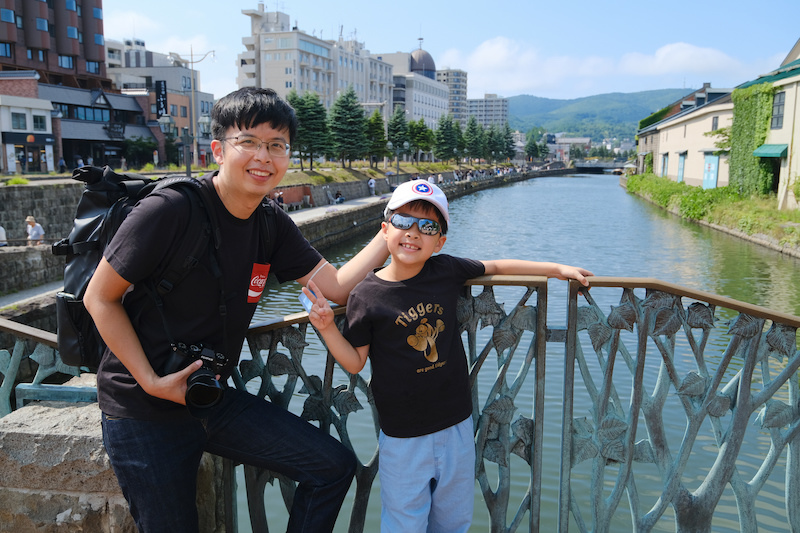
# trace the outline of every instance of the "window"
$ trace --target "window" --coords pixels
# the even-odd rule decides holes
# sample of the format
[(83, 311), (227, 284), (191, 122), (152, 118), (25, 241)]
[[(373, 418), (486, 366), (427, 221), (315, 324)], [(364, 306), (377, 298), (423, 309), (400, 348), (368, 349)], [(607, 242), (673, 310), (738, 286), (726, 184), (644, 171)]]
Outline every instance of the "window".
[(66, 0), (66, 9), (70, 11), (77, 11), (77, 7), (76, 0)]
[(46, 131), (46, 117), (42, 115), (33, 115), (33, 131)]
[(187, 117), (187, 106), (180, 106), (180, 116), (183, 117)]
[(11, 112), (12, 122), (12, 129), (24, 130), (27, 129), (26, 115), (23, 113), (17, 113)]
[(11, 58), (12, 57), (11, 52), (11, 45), (8, 43), (0, 43), (0, 57), (7, 57)]
[(16, 18), (13, 10), (4, 8), (0, 10), (0, 21), (7, 22), (12, 24), (16, 22)]
[(100, 72), (100, 63), (96, 61), (86, 61), (86, 71), (90, 73), (97, 74), (101, 73)]
[(67, 34), (68, 38), (75, 39), (79, 38), (78, 37), (78, 31), (77, 27), (71, 26), (67, 26)]
[(783, 125), (783, 121), (785, 98), (785, 92), (781, 92), (774, 95), (773, 104), (771, 124), (771, 129), (781, 129)]
[(713, 116), (712, 119), (711, 131), (715, 131), (719, 129), (719, 117), (717, 116)]
[(94, 18), (102, 20), (103, 18), (103, 13), (101, 8), (97, 7), (93, 8), (93, 14)]
[(74, 57), (70, 56), (59, 55), (58, 59), (58, 63), (59, 67), (69, 69), (74, 69)]
[(104, 45), (104, 38), (103, 34), (95, 34), (94, 36), (94, 40), (95, 44), (100, 45)]
[(173, 116), (177, 116), (177, 112), (178, 112), (176, 104), (170, 104), (170, 115)]
[(39, 30), (44, 31), (48, 31), (48, 22), (46, 19), (40, 18), (36, 18), (36, 29)]

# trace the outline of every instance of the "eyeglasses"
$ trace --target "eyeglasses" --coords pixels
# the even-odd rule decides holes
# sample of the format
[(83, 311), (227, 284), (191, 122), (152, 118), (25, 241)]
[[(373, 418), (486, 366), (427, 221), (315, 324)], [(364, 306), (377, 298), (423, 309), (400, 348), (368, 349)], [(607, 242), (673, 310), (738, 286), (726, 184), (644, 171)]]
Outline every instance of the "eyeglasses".
[(223, 138), (222, 140), (231, 142), (234, 147), (242, 151), (250, 153), (255, 153), (259, 151), (263, 145), (266, 145), (268, 153), (275, 157), (288, 157), (290, 153), (291, 148), (290, 144), (280, 141), (263, 141), (256, 137), (245, 135), (239, 135), (233, 137)]
[(390, 223), (396, 228), (402, 230), (406, 230), (411, 228), (416, 223), (420, 232), (426, 235), (437, 235), (441, 230), (440, 225), (437, 221), (429, 219), (419, 218), (411, 216), (398, 214), (393, 214), (390, 219)]

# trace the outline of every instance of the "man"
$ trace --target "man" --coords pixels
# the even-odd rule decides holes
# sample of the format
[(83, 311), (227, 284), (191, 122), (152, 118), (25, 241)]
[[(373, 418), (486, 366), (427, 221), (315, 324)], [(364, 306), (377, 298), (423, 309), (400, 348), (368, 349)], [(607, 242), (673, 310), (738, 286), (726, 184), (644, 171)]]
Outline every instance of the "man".
[(344, 305), (353, 286), (389, 256), (384, 241), (377, 235), (362, 251), (338, 271), (310, 246), (284, 210), (275, 208), (276, 227), (273, 246), (266, 246), (261, 202), (280, 182), (289, 166), (290, 144), (298, 128), (294, 111), (270, 89), (242, 88), (219, 100), (212, 109), (212, 150), (220, 171), (200, 180), (212, 198), (221, 237), (220, 249), (210, 254), (164, 297), (162, 307), (153, 305), (148, 287), (154, 273), (190, 220), (190, 201), (171, 187), (149, 195), (130, 213), (110, 243), (86, 291), (84, 301), (108, 347), (98, 370), (98, 399), (103, 415), (104, 443), (133, 516), (141, 532), (197, 531), (195, 501), (197, 469), (203, 450), (280, 473), (298, 481), (287, 531), (330, 532), (355, 470), (355, 456), (338, 441), (278, 406), (237, 389), (227, 388), (218, 404), (208, 407), (186, 406), (187, 379), (203, 364), (199, 360), (174, 373), (165, 373), (177, 342), (201, 346), (228, 358), (218, 380), (224, 384), (238, 360), (248, 326), (265, 284), (256, 282), (272, 271), (281, 282), (294, 279), (304, 285), (312, 278), (332, 300)]

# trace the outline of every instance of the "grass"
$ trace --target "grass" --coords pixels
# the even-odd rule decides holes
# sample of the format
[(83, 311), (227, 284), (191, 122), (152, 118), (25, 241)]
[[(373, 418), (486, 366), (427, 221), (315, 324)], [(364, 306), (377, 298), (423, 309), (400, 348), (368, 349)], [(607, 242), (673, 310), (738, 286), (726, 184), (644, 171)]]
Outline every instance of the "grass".
[(658, 205), (688, 219), (701, 220), (721, 226), (741, 231), (749, 235), (763, 235), (785, 246), (800, 247), (800, 210), (777, 210), (777, 199), (774, 194), (760, 197), (743, 198), (727, 187), (720, 187), (713, 189), (704, 189), (676, 182), (650, 174), (630, 176), (627, 183), (628, 190), (647, 198)]

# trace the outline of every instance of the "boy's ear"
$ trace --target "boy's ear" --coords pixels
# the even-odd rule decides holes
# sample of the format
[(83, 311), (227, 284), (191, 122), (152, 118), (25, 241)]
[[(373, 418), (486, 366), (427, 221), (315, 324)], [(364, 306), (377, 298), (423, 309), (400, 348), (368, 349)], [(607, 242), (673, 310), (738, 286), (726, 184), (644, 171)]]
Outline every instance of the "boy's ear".
[(440, 234), (439, 237), (437, 244), (435, 248), (434, 253), (438, 253), (443, 247), (447, 239), (446, 235)]

